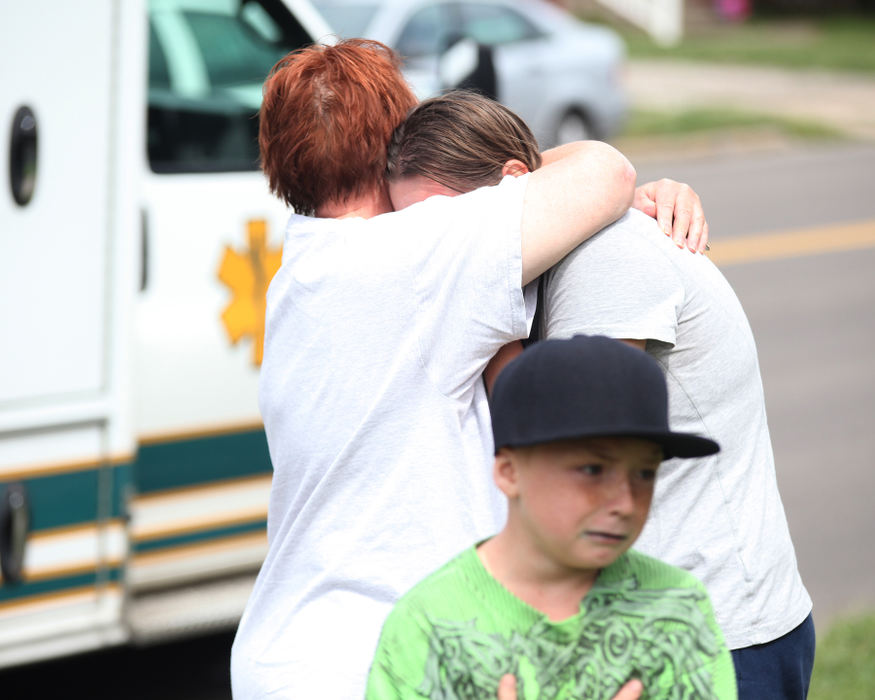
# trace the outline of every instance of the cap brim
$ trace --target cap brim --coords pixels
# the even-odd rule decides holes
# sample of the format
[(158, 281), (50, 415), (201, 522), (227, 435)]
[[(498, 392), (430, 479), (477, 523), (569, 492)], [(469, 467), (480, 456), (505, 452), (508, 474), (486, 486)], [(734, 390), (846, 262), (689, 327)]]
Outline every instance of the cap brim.
[(655, 432), (651, 433), (645, 432), (628, 436), (651, 440), (663, 446), (665, 459), (676, 457), (682, 458), (705, 457), (721, 451), (718, 443), (711, 439), (688, 433), (676, 433), (672, 432), (662, 433)]
[(496, 454), (501, 447), (521, 447), (556, 441), (608, 437), (625, 437), (649, 440), (660, 445), (663, 449), (664, 459), (677, 458), (689, 458), (709, 456), (720, 451), (720, 445), (713, 440), (690, 433), (680, 433), (659, 431), (637, 430), (617, 430), (609, 428), (596, 428), (582, 433), (577, 431), (572, 434), (567, 434), (559, 432), (542, 436), (536, 440), (521, 439), (510, 441), (506, 441), (500, 445), (496, 443), (495, 448)]
[(686, 437), (674, 438), (670, 444), (664, 444), (666, 459), (673, 457), (688, 458), (709, 456), (717, 453), (721, 450), (718, 443), (710, 439), (697, 436), (684, 436)]

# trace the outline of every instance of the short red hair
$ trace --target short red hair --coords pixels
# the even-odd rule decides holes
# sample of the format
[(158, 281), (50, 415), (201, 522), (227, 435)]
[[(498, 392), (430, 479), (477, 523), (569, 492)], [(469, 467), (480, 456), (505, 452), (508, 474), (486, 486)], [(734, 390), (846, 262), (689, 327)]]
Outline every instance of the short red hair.
[(271, 191), (300, 213), (312, 215), (319, 206), (331, 201), (342, 201), (383, 187), (386, 168), (386, 147), (394, 130), (417, 102), (400, 71), (398, 56), (385, 45), (372, 40), (350, 39), (332, 46), (314, 45), (289, 53), (273, 67), (264, 84), (259, 129), (259, 143), (262, 168), (268, 178)]

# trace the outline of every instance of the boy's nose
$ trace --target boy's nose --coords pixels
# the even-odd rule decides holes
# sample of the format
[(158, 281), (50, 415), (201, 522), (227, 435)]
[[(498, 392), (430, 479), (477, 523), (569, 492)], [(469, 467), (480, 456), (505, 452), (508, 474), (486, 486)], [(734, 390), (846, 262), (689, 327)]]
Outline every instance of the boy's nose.
[(610, 489), (609, 502), (611, 511), (623, 516), (629, 515), (634, 509), (634, 499), (632, 483), (629, 475), (618, 475), (616, 478), (612, 479), (608, 489)]

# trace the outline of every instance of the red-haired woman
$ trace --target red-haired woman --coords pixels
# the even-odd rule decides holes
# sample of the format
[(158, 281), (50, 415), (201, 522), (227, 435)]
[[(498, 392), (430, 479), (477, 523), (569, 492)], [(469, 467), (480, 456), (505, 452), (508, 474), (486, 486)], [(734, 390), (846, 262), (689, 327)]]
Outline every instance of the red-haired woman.
[[(333, 46), (314, 46), (292, 53), (277, 64), (265, 82), (260, 127), (261, 161), (272, 191), (294, 208), (285, 235), (283, 262), (268, 292), (265, 347), (259, 398), (274, 470), (268, 517), (268, 552), (239, 628), (232, 653), (232, 683), (235, 698), (277, 697), (346, 700), (363, 696), (367, 671), (384, 618), (399, 595), (432, 569), (466, 546), (499, 530), (505, 507), (490, 478), (491, 442), (487, 399), (480, 376), (489, 359), (505, 343), (528, 335), (535, 299), (522, 288), (589, 236), (624, 213), (633, 200), (635, 172), (623, 155), (602, 142), (577, 143), (557, 148), (537, 172), (456, 197), (436, 197), (398, 212), (391, 212), (386, 183), (386, 148), (392, 133), (415, 102), (390, 49), (374, 42), (353, 39)], [(684, 209), (699, 199), (674, 183), (663, 184), (669, 203)]]

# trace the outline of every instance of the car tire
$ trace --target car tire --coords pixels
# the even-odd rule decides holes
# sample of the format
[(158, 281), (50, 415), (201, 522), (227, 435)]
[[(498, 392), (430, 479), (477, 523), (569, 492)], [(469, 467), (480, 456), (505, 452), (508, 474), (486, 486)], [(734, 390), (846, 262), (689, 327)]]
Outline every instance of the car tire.
[(587, 140), (595, 138), (594, 132), (588, 120), (584, 114), (578, 110), (570, 110), (561, 117), (556, 126), (553, 136), (554, 145), (561, 145), (572, 141)]

